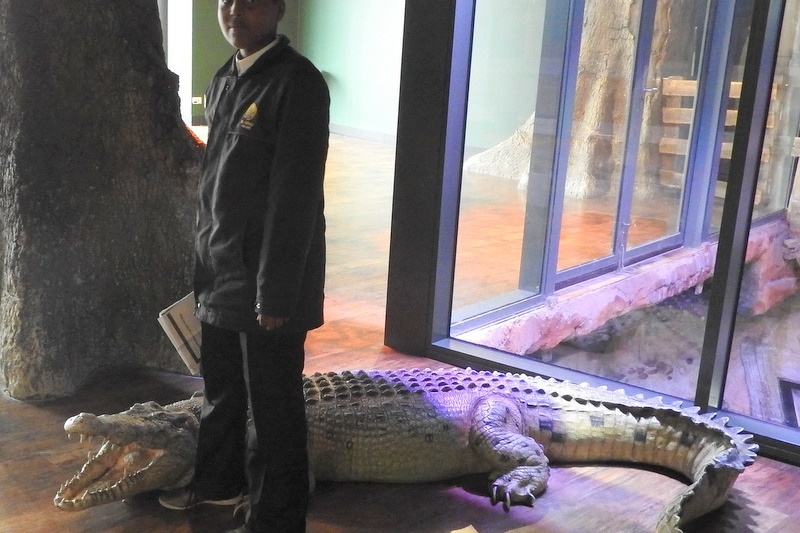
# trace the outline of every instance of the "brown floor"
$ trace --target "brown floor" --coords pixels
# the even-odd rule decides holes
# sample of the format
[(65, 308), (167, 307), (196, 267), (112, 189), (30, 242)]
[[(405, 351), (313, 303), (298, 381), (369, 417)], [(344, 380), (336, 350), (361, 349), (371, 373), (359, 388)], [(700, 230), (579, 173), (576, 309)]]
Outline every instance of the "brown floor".
[[(477, 531), (481, 533), (522, 532), (584, 533), (652, 531), (660, 508), (681, 489), (682, 483), (661, 474), (639, 469), (603, 466), (560, 466), (553, 469), (548, 490), (532, 508), (515, 507), (508, 513), (488, 502), (484, 478), (468, 478), (430, 484), (392, 485), (329, 483), (320, 485), (314, 493), (308, 520), (310, 533), (423, 532)], [(67, 440), (62, 429), (63, 420), (80, 411), (117, 412), (138, 401), (155, 400), (166, 404), (202, 387), (200, 379), (170, 374), (121, 372), (94, 380), (71, 397), (42, 404), (21, 403), (0, 395), (0, 532), (48, 533), (53, 532), (217, 532), (236, 525), (228, 508), (203, 508), (184, 513), (163, 510), (152, 494), (75, 513), (60, 511), (51, 504), (54, 493), (84, 460), (89, 446)], [(382, 345), (393, 154), (392, 147), (334, 137), (327, 179), (329, 254), (327, 325), (309, 335), (307, 372), (341, 369), (440, 366), (436, 361), (396, 353)], [(727, 506), (686, 530), (693, 532), (789, 532), (800, 522), (797, 489), (800, 485), (800, 469), (761, 457), (739, 479)]]

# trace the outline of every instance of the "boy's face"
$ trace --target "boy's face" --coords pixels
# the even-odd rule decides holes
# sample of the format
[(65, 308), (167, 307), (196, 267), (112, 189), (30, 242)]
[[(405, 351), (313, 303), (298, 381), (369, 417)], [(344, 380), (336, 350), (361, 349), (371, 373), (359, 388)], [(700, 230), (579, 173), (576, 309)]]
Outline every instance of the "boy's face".
[(218, 0), (218, 20), (223, 34), (230, 44), (239, 49), (242, 57), (246, 57), (262, 48), (271, 42), (276, 36), (278, 22), (283, 18), (285, 11), (285, 0)]

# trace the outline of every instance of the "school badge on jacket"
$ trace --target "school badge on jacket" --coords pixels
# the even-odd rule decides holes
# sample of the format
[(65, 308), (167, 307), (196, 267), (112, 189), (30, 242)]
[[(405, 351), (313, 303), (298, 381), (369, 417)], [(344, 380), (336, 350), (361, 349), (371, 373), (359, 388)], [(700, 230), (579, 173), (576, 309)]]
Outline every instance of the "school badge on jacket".
[(247, 129), (251, 129), (255, 123), (255, 120), (258, 113), (258, 109), (257, 104), (254, 102), (252, 102), (243, 115), (240, 122), (240, 127)]

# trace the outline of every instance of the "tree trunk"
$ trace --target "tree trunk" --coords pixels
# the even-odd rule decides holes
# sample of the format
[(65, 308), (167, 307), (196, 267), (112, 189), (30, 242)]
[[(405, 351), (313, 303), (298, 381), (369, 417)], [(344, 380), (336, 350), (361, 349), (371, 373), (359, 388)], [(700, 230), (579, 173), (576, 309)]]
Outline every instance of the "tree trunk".
[(566, 187), (566, 195), (579, 198), (615, 194), (619, 187), (620, 169), (623, 153), (639, 17), (639, 0), (610, 0), (606, 1), (590, 1), (586, 2), (573, 115), (572, 138), (568, 164), (569, 172)]
[[(589, 0), (586, 4), (581, 38), (570, 144), (568, 174), (565, 190), (568, 197), (583, 198), (618, 194), (621, 177), (621, 164), (624, 155), (641, 5), (641, 0)], [(466, 171), (512, 179), (519, 182), (521, 187), (527, 186), (534, 119), (532, 115), (510, 138), (468, 159), (463, 166)], [(658, 179), (659, 157), (658, 144), (661, 134), (661, 94), (655, 91), (645, 93), (644, 100), (641, 150), (635, 192), (639, 196), (651, 196)], [(672, 0), (661, 0), (657, 6), (651, 53), (651, 66), (648, 76), (648, 87), (658, 86), (663, 76), (662, 66), (668, 57), (685, 57), (686, 52), (676, 43), (684, 38), (684, 46), (693, 45), (693, 35), (672, 38), (671, 20)], [(693, 6), (685, 4), (684, 0), (677, 16), (687, 15)]]
[[(631, 95), (632, 79), (639, 29), (641, 0), (587, 1), (579, 60), (566, 193), (571, 197), (584, 198), (618, 193), (621, 177), (621, 163), (625, 155), (630, 97), (644, 97), (640, 145), (635, 192), (638, 196), (650, 196), (658, 178), (659, 158), (658, 145), (661, 129), (661, 95), (655, 91)], [(662, 65), (668, 54), (672, 0), (662, 0), (657, 3), (647, 78), (647, 88), (657, 87), (663, 77)]]
[(176, 76), (166, 69), (156, 0), (108, 0), (104, 2), (79, 2), (75, 0), (0, 0), (0, 225), (0, 371), (9, 395), (26, 400), (70, 394), (94, 372), (107, 367), (144, 367), (186, 371), (155, 320), (160, 310), (190, 291), (195, 186), (201, 150), (180, 120)]
[[(684, 55), (670, 56), (671, 44), (675, 36), (691, 44), (695, 43), (692, 35), (678, 35), (678, 32), (685, 32), (691, 25), (671, 22), (684, 19), (674, 19), (670, 16), (673, 6), (672, 0), (660, 0), (656, 7), (648, 70), (646, 75), (645, 88), (650, 89), (643, 94), (642, 125), (639, 142), (639, 149), (634, 186), (634, 195), (639, 198), (650, 198), (659, 194), (659, 173), (661, 165), (660, 141), (664, 134), (664, 126), (662, 118), (663, 100), (662, 81), (666, 76), (662, 68), (670, 57), (681, 58), (691, 57), (690, 52), (683, 51)], [(679, 17), (684, 15), (679, 8), (676, 13)], [(672, 27), (678, 28), (676, 35), (672, 34)]]

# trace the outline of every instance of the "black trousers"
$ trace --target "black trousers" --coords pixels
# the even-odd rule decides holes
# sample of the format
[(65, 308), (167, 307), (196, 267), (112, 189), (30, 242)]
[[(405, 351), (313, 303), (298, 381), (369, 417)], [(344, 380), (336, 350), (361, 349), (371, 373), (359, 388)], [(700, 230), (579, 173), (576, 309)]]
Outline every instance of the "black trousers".
[(307, 428), (302, 383), (306, 331), (293, 330), (289, 323), (278, 330), (261, 334), (248, 334), (222, 329), (202, 322), (201, 363), (205, 389), (205, 398), (202, 410), (194, 479), (191, 488), (200, 496), (220, 499), (234, 496), (246, 488), (249, 494), (251, 509), (245, 529), (252, 533), (285, 533), (304, 532), (309, 493), (307, 442)]

